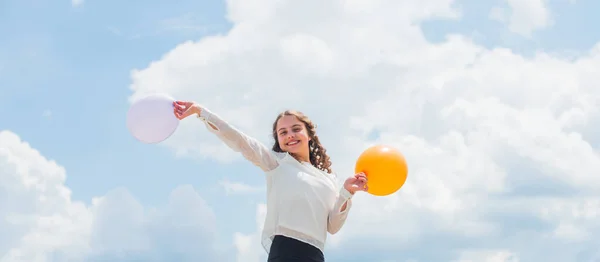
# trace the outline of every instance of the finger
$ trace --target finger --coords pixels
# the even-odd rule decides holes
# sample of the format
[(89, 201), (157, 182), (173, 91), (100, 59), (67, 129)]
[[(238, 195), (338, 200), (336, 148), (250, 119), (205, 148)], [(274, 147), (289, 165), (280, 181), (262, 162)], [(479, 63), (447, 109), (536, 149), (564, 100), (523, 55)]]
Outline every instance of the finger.
[(184, 118), (185, 118), (185, 117), (182, 112), (178, 110), (174, 110), (174, 114), (176, 117), (177, 118), (180, 120)]
[(185, 106), (177, 104), (174, 105), (174, 106), (176, 109), (183, 110), (186, 108)]
[(353, 182), (352, 185), (359, 187), (363, 187), (366, 182), (364, 181), (357, 180)]
[(357, 191), (366, 191), (367, 190), (365, 186), (356, 186), (355, 189)]
[(174, 109), (175, 109), (181, 113), (182, 113), (190, 109), (191, 108), (180, 105), (174, 105)]
[(364, 172), (360, 172), (360, 173), (355, 174), (355, 177), (359, 178), (360, 177), (365, 177), (366, 179), (366, 174)]
[(181, 109), (189, 107), (190, 103), (189, 102), (181, 101), (175, 101), (173, 105), (174, 107), (179, 108), (183, 108)]
[(180, 109), (176, 108), (174, 108), (174, 113), (180, 115), (183, 113)]
[(188, 107), (193, 104), (193, 102), (185, 101), (176, 101), (176, 104), (181, 106)]

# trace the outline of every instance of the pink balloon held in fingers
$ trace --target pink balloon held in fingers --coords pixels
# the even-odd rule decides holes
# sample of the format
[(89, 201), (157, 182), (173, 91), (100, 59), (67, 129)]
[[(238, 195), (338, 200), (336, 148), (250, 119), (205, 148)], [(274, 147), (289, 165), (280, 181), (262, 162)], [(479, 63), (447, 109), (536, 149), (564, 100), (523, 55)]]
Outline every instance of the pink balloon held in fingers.
[(176, 130), (180, 122), (174, 114), (174, 107), (173, 102), (176, 100), (166, 94), (151, 94), (136, 100), (132, 104), (127, 114), (127, 126), (131, 134), (138, 140), (144, 143), (151, 144), (162, 142), (171, 136)]

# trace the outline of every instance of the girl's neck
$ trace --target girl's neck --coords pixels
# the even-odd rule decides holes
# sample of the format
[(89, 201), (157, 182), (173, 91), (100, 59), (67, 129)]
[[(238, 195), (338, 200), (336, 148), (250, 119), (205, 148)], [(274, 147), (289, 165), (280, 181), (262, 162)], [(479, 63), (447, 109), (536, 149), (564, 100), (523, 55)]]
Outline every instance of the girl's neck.
[(291, 154), (297, 161), (301, 162), (305, 162), (310, 163), (310, 161), (309, 157), (305, 157), (297, 155), (298, 154), (291, 153)]

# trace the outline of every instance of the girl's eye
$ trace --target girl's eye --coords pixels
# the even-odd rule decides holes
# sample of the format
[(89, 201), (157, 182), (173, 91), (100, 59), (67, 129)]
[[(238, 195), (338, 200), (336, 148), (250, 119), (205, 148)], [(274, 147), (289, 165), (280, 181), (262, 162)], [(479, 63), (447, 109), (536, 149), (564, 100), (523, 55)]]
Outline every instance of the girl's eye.
[(299, 128), (295, 129), (294, 128), (294, 132), (299, 132), (302, 130)]

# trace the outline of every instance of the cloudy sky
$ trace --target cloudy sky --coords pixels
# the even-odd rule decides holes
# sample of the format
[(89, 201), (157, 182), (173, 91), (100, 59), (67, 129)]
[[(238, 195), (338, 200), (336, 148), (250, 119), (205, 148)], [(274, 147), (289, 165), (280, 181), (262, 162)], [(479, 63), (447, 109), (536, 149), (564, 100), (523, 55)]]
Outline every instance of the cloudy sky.
[(139, 143), (126, 130), (125, 117), (131, 98), (150, 92), (163, 92), (184, 100), (195, 100), (262, 142), (270, 145), (269, 128), (277, 113), (290, 108), (304, 111), (320, 126), (318, 131), (341, 178), (352, 175), (354, 160), (367, 146), (378, 143), (395, 146), (405, 154), (410, 166), (410, 176), (401, 191), (383, 198), (358, 193), (346, 225), (340, 233), (329, 238), (326, 254), (327, 261), (362, 262), (438, 261), (509, 262), (600, 262), (600, 88), (600, 31), (595, 29), (600, 2), (589, 0), (304, 0), (150, 1), (80, 0), (0, 0), (0, 147), (0, 262), (204, 261), (265, 262), (265, 254), (258, 242), (265, 211), (264, 174), (225, 146), (196, 119), (185, 119), (173, 137), (158, 146)]

